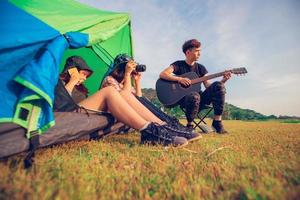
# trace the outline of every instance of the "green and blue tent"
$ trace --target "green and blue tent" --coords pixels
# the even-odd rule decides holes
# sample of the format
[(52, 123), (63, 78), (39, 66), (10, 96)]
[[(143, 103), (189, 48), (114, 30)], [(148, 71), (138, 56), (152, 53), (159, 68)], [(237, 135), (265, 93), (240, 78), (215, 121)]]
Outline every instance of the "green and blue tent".
[(0, 123), (9, 122), (15, 123), (29, 130), (26, 137), (30, 138), (33, 132), (40, 134), (44, 132), (55, 123), (52, 110), (54, 95), (54, 88), (58, 80), (58, 76), (65, 60), (69, 56), (74, 55), (78, 55), (83, 57), (94, 72), (93, 76), (88, 80), (86, 85), (91, 94), (98, 90), (104, 75), (110, 68), (113, 58), (120, 53), (126, 53), (133, 56), (131, 33), (130, 18), (127, 13), (118, 13), (96, 9), (72, 0), (5, 0), (0, 2), (0, 32), (1, 36), (0, 45), (0, 94), (2, 99), (0, 102)]

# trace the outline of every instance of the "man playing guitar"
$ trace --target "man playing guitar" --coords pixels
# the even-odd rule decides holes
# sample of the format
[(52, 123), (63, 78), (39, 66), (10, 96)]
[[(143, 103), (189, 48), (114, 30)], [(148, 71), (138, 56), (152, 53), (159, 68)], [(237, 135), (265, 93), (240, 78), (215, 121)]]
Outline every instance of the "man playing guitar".
[[(173, 106), (178, 105), (185, 109), (185, 113), (187, 120), (187, 127), (193, 128), (192, 122), (201, 108), (212, 103), (214, 110), (214, 116), (212, 126), (218, 134), (224, 134), (228, 132), (223, 128), (222, 120), (222, 115), (224, 107), (225, 99), (225, 90), (224, 83), (231, 78), (231, 71), (226, 71), (223, 76), (222, 80), (211, 83), (207, 80), (203, 81), (203, 83), (206, 89), (202, 92), (200, 88), (199, 92), (192, 92), (184, 97), (180, 100)], [(185, 42), (182, 47), (182, 50), (185, 55), (186, 59), (177, 61), (171, 64), (170, 66), (160, 73), (160, 78), (169, 81), (178, 82), (184, 87), (189, 87), (192, 83), (190, 79), (185, 77), (180, 77), (178, 76), (188, 72), (194, 72), (200, 77), (205, 76), (208, 72), (204, 66), (196, 62), (199, 59), (201, 50), (201, 44), (197, 39), (192, 39)]]

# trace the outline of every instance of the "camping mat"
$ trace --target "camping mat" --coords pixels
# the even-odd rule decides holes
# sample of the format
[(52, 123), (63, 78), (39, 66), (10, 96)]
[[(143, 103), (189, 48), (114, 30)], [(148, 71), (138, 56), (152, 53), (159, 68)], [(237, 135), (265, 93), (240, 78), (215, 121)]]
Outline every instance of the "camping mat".
[[(45, 133), (39, 136), (40, 147), (45, 147), (56, 144), (67, 142), (73, 140), (83, 140), (96, 139), (100, 138), (105, 135), (110, 135), (116, 133), (127, 131), (130, 129), (123, 124), (119, 122), (108, 128), (109, 121), (107, 116), (96, 114), (92, 114), (69, 112), (54, 112), (56, 124)], [(0, 158), (7, 157), (19, 153), (23, 152), (28, 150), (29, 146), (29, 140), (25, 136), (25, 129), (13, 123), (0, 123)]]

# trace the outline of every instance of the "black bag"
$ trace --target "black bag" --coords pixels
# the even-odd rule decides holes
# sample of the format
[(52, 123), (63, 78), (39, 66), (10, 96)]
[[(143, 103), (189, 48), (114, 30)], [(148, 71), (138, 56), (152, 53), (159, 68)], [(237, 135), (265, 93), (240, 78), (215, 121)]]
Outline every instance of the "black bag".
[(54, 107), (54, 111), (57, 112), (68, 112), (73, 111), (80, 107), (80, 106), (76, 104), (66, 89), (62, 81), (63, 80), (58, 80), (58, 82), (55, 88), (55, 94)]
[(170, 116), (162, 111), (157, 107), (150, 101), (146, 98), (144, 97), (140, 97), (136, 96), (136, 97), (140, 102), (141, 103), (157, 117), (163, 121), (168, 122), (166, 123), (171, 124), (175, 122), (173, 121), (177, 121), (174, 123), (179, 123), (178, 120), (174, 117)]

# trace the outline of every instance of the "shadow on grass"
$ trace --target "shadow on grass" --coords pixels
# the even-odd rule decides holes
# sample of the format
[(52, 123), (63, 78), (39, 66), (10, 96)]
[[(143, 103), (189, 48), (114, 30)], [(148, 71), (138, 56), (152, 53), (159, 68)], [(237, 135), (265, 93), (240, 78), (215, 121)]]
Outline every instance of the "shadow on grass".
[(112, 137), (108, 139), (107, 140), (111, 143), (117, 143), (126, 145), (131, 148), (137, 145), (139, 145), (139, 142), (138, 141), (133, 139), (134, 138), (118, 137)]

